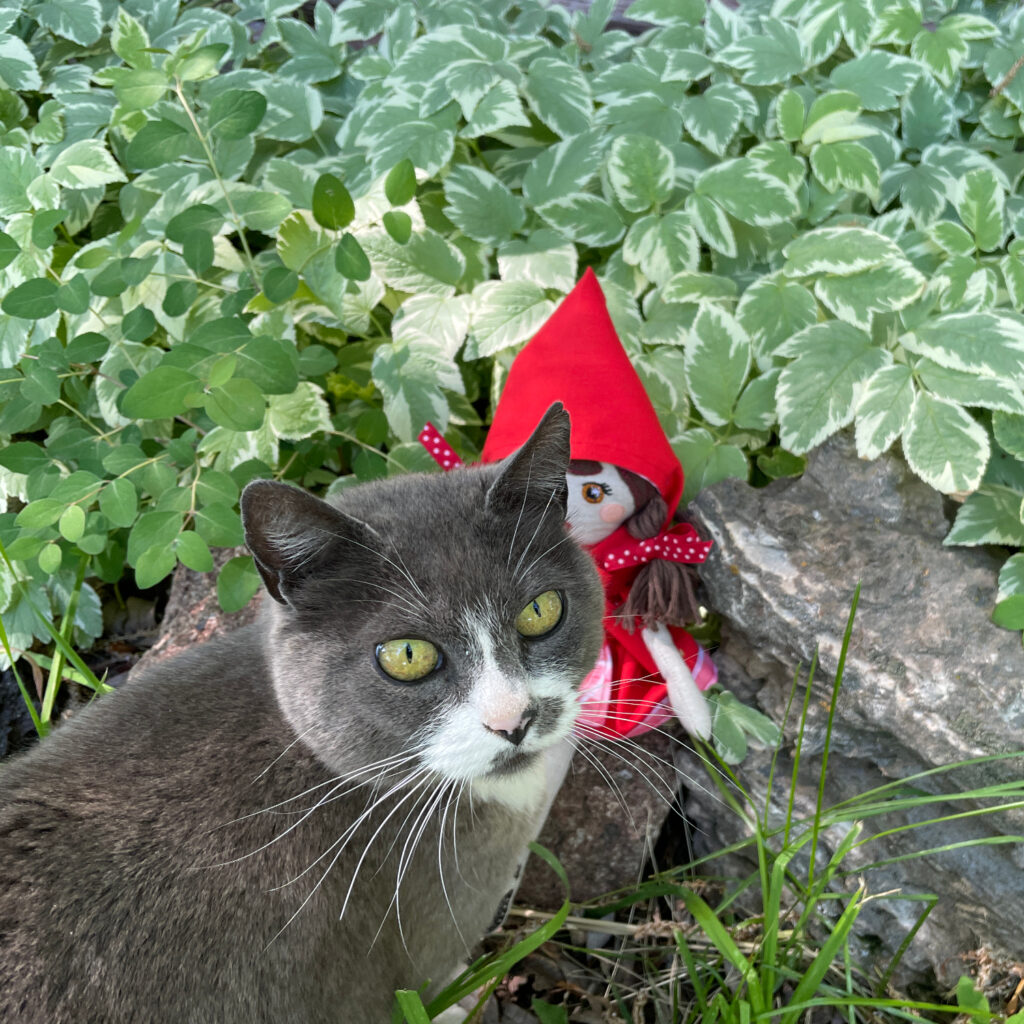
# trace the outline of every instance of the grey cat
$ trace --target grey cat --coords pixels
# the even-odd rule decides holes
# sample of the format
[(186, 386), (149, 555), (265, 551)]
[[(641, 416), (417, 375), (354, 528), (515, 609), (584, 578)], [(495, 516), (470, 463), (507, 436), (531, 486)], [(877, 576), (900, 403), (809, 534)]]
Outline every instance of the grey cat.
[(570, 540), (564, 527), (569, 416), (556, 404), (521, 450), (503, 463), (445, 474), (381, 480), (347, 491), (332, 505), (282, 483), (252, 482), (241, 498), (247, 540), (271, 597), (262, 622), (150, 669), (124, 689), (79, 713), (53, 736), (0, 771), (0, 1021), (54, 1024), (104, 1022), (387, 1022), (395, 988), (443, 985), (487, 926), (509, 884), (524, 843), (535, 836), (545, 800), (544, 760), (568, 735), (576, 710), (576, 687), (598, 658), (603, 594), (590, 558)]

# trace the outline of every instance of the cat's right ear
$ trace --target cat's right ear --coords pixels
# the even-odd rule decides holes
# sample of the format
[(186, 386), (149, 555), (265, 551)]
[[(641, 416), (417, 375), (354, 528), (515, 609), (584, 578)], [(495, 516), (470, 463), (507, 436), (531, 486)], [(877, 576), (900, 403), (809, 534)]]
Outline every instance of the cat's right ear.
[(530, 437), (519, 450), (505, 460), (498, 478), (491, 486), (486, 497), (487, 511), (516, 513), (528, 504), (545, 509), (554, 507), (564, 519), (568, 495), (566, 476), (570, 459), (570, 417), (561, 402), (555, 402), (549, 408)]
[(254, 480), (242, 492), (240, 503), (246, 543), (268, 591), (276, 601), (287, 605), (289, 591), (320, 569), (336, 552), (338, 546), (347, 542), (361, 548), (372, 547), (371, 529), (360, 521), (343, 513), (326, 502), (296, 487), (269, 480)]

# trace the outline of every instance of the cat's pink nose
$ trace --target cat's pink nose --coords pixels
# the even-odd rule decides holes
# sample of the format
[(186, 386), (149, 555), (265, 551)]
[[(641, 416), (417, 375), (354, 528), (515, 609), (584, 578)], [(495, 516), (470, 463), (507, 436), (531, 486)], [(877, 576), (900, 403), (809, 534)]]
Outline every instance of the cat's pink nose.
[(517, 747), (522, 741), (536, 715), (536, 708), (528, 707), (518, 714), (501, 716), (495, 715), (485, 719), (483, 723), (488, 730), (503, 737)]

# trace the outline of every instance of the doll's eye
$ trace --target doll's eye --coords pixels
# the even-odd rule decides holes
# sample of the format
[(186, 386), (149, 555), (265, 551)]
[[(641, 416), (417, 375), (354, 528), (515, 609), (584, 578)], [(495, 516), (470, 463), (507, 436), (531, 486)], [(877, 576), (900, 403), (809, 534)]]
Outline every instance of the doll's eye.
[(412, 682), (422, 679), (439, 666), (441, 659), (440, 653), (434, 645), (428, 641), (416, 639), (397, 639), (376, 645), (376, 660), (383, 671), (393, 679), (404, 682)]
[(585, 501), (592, 504), (598, 504), (602, 502), (604, 497), (611, 493), (611, 488), (605, 483), (593, 481), (582, 484), (582, 495)]
[(557, 591), (552, 590), (540, 594), (521, 611), (515, 622), (517, 630), (523, 637), (532, 638), (543, 636), (555, 628), (561, 619), (563, 612), (563, 602)]

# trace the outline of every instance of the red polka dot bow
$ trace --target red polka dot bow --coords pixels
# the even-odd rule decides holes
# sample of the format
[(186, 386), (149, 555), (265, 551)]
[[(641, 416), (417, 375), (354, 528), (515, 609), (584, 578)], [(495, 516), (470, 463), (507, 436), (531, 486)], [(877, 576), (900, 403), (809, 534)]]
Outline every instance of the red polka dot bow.
[(418, 439), (439, 466), (444, 470), (448, 470), (462, 466), (463, 462), (436, 428), (431, 423), (427, 422), (419, 434)]
[(605, 543), (600, 546), (600, 567), (609, 572), (640, 565), (656, 560), (663, 560), (682, 563), (704, 563), (714, 542), (702, 540), (691, 524), (680, 524), (653, 537), (638, 539), (628, 537), (611, 547)]

